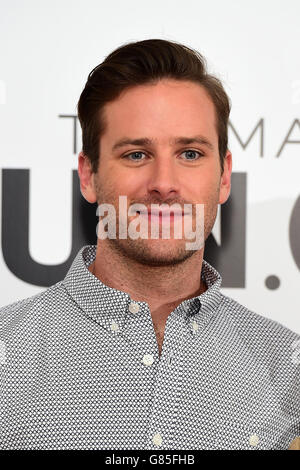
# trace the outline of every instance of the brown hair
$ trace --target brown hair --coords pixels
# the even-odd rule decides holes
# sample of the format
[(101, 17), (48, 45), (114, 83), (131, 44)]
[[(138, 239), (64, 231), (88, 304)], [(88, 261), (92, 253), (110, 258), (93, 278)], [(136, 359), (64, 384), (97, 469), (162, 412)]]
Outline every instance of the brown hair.
[(230, 101), (219, 79), (207, 73), (205, 58), (198, 52), (177, 42), (160, 39), (149, 39), (136, 42), (128, 43), (118, 48), (108, 55), (102, 63), (97, 66), (90, 72), (85, 86), (81, 94), (78, 104), (78, 115), (82, 129), (82, 151), (90, 159), (93, 172), (97, 172), (100, 146), (100, 138), (105, 130), (105, 123), (103, 113), (104, 105), (114, 100), (126, 89), (138, 85), (154, 83), (163, 78), (170, 78), (178, 80), (187, 80), (198, 83), (205, 88), (213, 102), (216, 110), (219, 152), (222, 174), (224, 167), (224, 159), (226, 154), (228, 142), (228, 122), (230, 110)]

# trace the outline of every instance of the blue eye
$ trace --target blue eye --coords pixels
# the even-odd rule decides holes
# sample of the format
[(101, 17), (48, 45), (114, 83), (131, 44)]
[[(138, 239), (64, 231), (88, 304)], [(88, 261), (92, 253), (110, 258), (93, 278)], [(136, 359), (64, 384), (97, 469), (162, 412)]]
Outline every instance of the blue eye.
[(143, 159), (139, 158), (129, 158), (130, 156), (134, 156), (134, 157), (139, 155), (141, 154), (146, 155), (142, 152), (138, 151), (134, 152), (133, 152), (124, 156), (123, 158), (128, 158), (130, 160), (136, 161), (140, 161)]
[[(187, 150), (183, 152), (181, 152), (186, 154), (189, 155), (186, 159), (189, 160), (196, 160), (202, 157), (203, 155), (203, 154), (197, 151), (193, 150)], [(193, 158), (194, 153), (195, 154), (198, 154), (198, 157), (197, 158)]]
[[(182, 154), (187, 154), (187, 158), (184, 159), (194, 161), (204, 156), (201, 152), (189, 149), (182, 152)], [(144, 155), (145, 157), (145, 153), (141, 151), (136, 151), (121, 157), (132, 161), (141, 161), (145, 159), (146, 158), (138, 158)], [(197, 156), (196, 157), (196, 158), (193, 157)]]

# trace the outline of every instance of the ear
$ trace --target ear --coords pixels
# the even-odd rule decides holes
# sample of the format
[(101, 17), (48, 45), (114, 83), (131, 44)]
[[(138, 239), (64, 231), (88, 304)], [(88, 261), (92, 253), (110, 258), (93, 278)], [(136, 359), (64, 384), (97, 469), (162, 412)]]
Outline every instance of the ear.
[(219, 204), (222, 204), (226, 202), (229, 197), (231, 188), (231, 184), (232, 162), (232, 155), (231, 153), (228, 149), (225, 157), (224, 160), (224, 169), (223, 173), (221, 177), (221, 180), (219, 192)]
[(80, 188), (82, 196), (86, 199), (86, 201), (94, 204), (97, 200), (94, 181), (94, 175), (89, 158), (81, 151), (78, 156), (78, 173), (80, 181)]

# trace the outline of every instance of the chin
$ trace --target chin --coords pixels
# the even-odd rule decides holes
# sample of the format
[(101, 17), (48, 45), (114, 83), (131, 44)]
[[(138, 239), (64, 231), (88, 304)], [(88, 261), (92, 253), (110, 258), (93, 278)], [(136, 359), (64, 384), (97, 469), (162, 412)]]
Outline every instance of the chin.
[(143, 239), (131, 240), (114, 240), (114, 247), (126, 257), (141, 264), (152, 266), (169, 266), (179, 264), (192, 256), (196, 252), (192, 250), (186, 250), (185, 245), (186, 241), (180, 240), (165, 240), (161, 239), (155, 240), (141, 240)]

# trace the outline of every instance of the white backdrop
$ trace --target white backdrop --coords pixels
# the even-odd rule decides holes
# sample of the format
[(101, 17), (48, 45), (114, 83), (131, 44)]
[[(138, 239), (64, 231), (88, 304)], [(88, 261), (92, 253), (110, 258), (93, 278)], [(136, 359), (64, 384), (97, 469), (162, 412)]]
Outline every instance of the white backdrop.
[[(289, 237), (289, 227), (293, 208), (300, 194), (300, 124), (300, 81), (299, 45), (300, 41), (300, 3), (296, 0), (277, 1), (273, 0), (209, 0), (186, 0), (180, 3), (169, 0), (147, 2), (138, 0), (104, 2), (95, 0), (0, 0), (0, 169), (30, 169), (30, 186), (29, 249), (33, 259), (44, 264), (56, 264), (68, 259), (71, 247), (71, 170), (77, 168), (77, 156), (73, 152), (73, 119), (58, 118), (63, 114), (76, 114), (76, 104), (90, 70), (115, 48), (126, 42), (152, 38), (161, 38), (179, 41), (200, 51), (208, 60), (209, 70), (221, 78), (232, 101), (231, 122), (238, 135), (230, 128), (230, 148), (233, 154), (233, 172), (247, 172), (246, 288), (222, 288), (224, 294), (229, 295), (256, 312), (273, 319), (300, 333), (299, 269), (292, 254)], [(8, 269), (0, 249), (0, 305), (4, 305), (44, 290), (20, 280)], [(269, 289), (264, 282), (271, 275), (277, 276), (281, 282), (277, 289)], [(261, 118), (264, 125), (263, 139), (259, 128), (247, 146), (242, 148)], [(222, 243), (217, 223), (213, 233), (218, 243)], [(80, 150), (81, 133), (78, 125), (77, 154)], [(300, 239), (297, 247), (299, 260)], [(261, 157), (261, 139), (264, 143)]]

